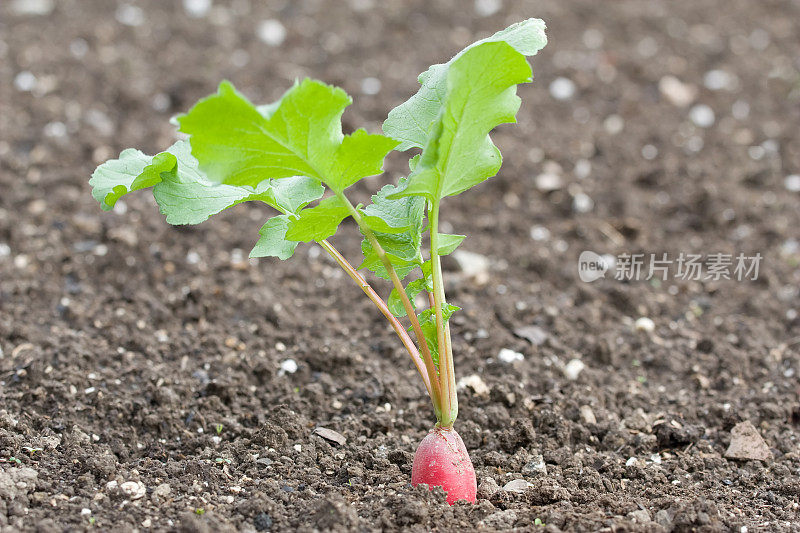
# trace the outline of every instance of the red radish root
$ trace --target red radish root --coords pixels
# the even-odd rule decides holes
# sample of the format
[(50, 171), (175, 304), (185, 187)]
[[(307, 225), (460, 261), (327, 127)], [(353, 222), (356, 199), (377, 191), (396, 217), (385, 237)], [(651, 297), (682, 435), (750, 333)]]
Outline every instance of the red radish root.
[(474, 504), (476, 500), (477, 487), (475, 471), (462, 439), (455, 430), (435, 427), (420, 443), (415, 454), (412, 470), (412, 485), (427, 484), (432, 488), (438, 486), (442, 487), (447, 494), (447, 501), (450, 505), (459, 500), (465, 500)]

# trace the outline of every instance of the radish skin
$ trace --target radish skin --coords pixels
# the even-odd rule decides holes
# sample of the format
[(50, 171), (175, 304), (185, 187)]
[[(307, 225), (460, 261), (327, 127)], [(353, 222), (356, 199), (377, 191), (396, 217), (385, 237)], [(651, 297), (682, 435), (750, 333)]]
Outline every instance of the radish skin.
[(477, 485), (475, 471), (462, 439), (455, 430), (436, 427), (424, 438), (416, 450), (412, 470), (412, 485), (426, 484), (431, 488), (438, 486), (442, 487), (447, 494), (447, 501), (450, 505), (459, 500), (465, 500), (471, 503), (476, 503)]

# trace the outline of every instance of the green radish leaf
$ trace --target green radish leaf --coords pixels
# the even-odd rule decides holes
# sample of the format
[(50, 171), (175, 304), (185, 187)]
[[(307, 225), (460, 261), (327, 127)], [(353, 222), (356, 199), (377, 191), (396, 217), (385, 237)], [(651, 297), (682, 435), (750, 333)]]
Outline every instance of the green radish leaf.
[(472, 48), (488, 42), (505, 42), (523, 56), (533, 56), (546, 45), (545, 24), (541, 19), (529, 19), (513, 25), (471, 45), (463, 50), (447, 63), (434, 65), (420, 75), (418, 80), (421, 86), (417, 93), (404, 103), (392, 110), (383, 125), (383, 130), (386, 135), (401, 142), (397, 149), (403, 151), (413, 147), (423, 148), (428, 144), (432, 125), (446, 105), (447, 79), (450, 68), (464, 53)]
[(325, 174), (325, 184), (335, 191), (340, 192), (365, 177), (379, 174), (383, 171), (382, 167), (385, 156), (398, 145), (397, 141), (382, 135), (368, 134), (364, 129), (358, 129), (353, 133), (344, 137), (337, 151), (331, 166)]
[(503, 41), (483, 43), (469, 48), (452, 62), (447, 71), (447, 88), (442, 108), (429, 131), (430, 135), (419, 160), (401, 191), (395, 193), (392, 197), (423, 196), (435, 204), (443, 197), (457, 194), (495, 175), (500, 168), (501, 160), (500, 152), (490, 139), (489, 132), (501, 123), (513, 122), (521, 101), (516, 94), (516, 85), (531, 80), (531, 70), (525, 56)]
[[(408, 316), (399, 294), (396, 288), (391, 291), (391, 292), (387, 302), (387, 306), (394, 316), (399, 317)], [(404, 290), (408, 298), (413, 305), (418, 294), (426, 289), (424, 279), (420, 278), (412, 281), (408, 283)]]
[(260, 237), (256, 244), (249, 254), (250, 258), (263, 257), (277, 257), (282, 260), (287, 259), (292, 256), (299, 242), (286, 239), (286, 233), (288, 229), (290, 220), (290, 215), (279, 215), (271, 218), (265, 223), (259, 231)]
[(322, 187), (308, 178), (299, 177), (291, 178), (286, 185), (293, 185), (293, 194), (287, 194), (282, 186), (276, 190), (272, 182), (266, 180), (254, 186), (233, 186), (211, 182), (199, 170), (187, 141), (179, 141), (166, 151), (153, 156), (148, 156), (137, 150), (129, 149), (123, 151), (118, 159), (108, 161), (97, 168), (90, 180), (93, 195), (105, 210), (112, 209), (119, 197), (134, 191), (152, 187), (157, 202), (168, 223), (175, 225), (196, 224), (225, 209), (246, 201), (260, 200), (281, 211), (296, 210), (322, 195)]
[(314, 80), (306, 79), (292, 86), (276, 103), (255, 107), (228, 82), (221, 82), (217, 93), (198, 102), (188, 113), (177, 118), (181, 131), (190, 135), (193, 155), (198, 159), (201, 169), (213, 180), (221, 183), (253, 186), (267, 178), (278, 179), (294, 176), (307, 176), (325, 184), (338, 193), (363, 178), (381, 173), (384, 157), (397, 145), (397, 141), (361, 130), (346, 136), (342, 133), (341, 117), (344, 110), (353, 100), (341, 89)]
[[(324, 188), (311, 178), (296, 176), (278, 180), (265, 180), (255, 186), (235, 186), (209, 181), (198, 168), (197, 160), (192, 156), (189, 141), (179, 141), (166, 151), (154, 156), (148, 156), (137, 150), (127, 149), (122, 152), (119, 159), (109, 161), (99, 166), (90, 179), (93, 195), (105, 210), (111, 209), (122, 195), (149, 187), (153, 187), (153, 194), (167, 222), (174, 225), (197, 224), (207, 220), (210, 216), (243, 202), (256, 200), (264, 202), (284, 214), (295, 214), (308, 204), (322, 196)], [(285, 237), (287, 220), (284, 216), (274, 217), (262, 228), (261, 237), (251, 256), (256, 257), (274, 255), (284, 259), (290, 257), (298, 242), (279, 241), (275, 229), (282, 228), (281, 238)], [(265, 241), (265, 232), (269, 232), (269, 238)], [(276, 253), (267, 253), (271, 249), (276, 249)]]
[[(373, 232), (389, 260), (398, 276), (402, 280), (412, 272), (418, 265), (416, 258), (410, 258), (406, 255), (412, 247), (408, 241), (403, 239), (401, 234), (394, 234)], [(361, 250), (364, 257), (362, 262), (358, 269), (366, 268), (380, 278), (387, 280), (392, 280), (377, 254), (367, 239), (363, 239), (361, 245)]]
[[(429, 348), (435, 365), (438, 370), (439, 364), (439, 356), (437, 330), (435, 311), (432, 309), (426, 309), (418, 315), (420, 326)], [(454, 312), (460, 310), (460, 308), (445, 302), (442, 306), (442, 317), (445, 324), (447, 323)]]
[(295, 241), (306, 242), (323, 240), (335, 234), (340, 223), (350, 215), (349, 208), (335, 195), (322, 200), (317, 206), (302, 210), (298, 217), (290, 221), (286, 233), (286, 238)]
[[(360, 211), (363, 223), (370, 228), (401, 279), (408, 275), (418, 264), (421, 251), (422, 232), (424, 225), (425, 203), (424, 198), (414, 197), (391, 199), (387, 197), (398, 190), (398, 186), (386, 185), (376, 194), (372, 196), (372, 203)], [(366, 237), (362, 243), (362, 251), (365, 258), (360, 268), (367, 268), (380, 277), (388, 279), (385, 268)], [(400, 179), (400, 188), (406, 180)]]
[(438, 255), (449, 255), (462, 243), (466, 236), (462, 235), (444, 234), (440, 233), (438, 236), (439, 241), (438, 246)]

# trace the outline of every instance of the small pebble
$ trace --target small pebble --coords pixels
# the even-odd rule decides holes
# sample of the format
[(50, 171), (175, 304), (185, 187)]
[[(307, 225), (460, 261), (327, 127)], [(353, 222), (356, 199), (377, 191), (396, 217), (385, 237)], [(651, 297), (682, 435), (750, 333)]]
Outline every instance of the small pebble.
[(653, 320), (647, 317), (639, 317), (635, 322), (634, 326), (637, 331), (641, 331), (649, 333), (654, 331), (655, 327), (655, 324)]
[(516, 479), (511, 481), (510, 481), (503, 486), (502, 490), (508, 492), (524, 492), (533, 485), (529, 483), (523, 479)]
[(134, 27), (142, 25), (145, 21), (144, 12), (140, 7), (128, 4), (122, 4), (117, 9), (115, 13), (115, 17), (118, 22), (124, 25)]
[(636, 457), (631, 457), (626, 461), (625, 465), (628, 466), (633, 466), (637, 464), (639, 462), (638, 461)]
[(302, 445), (300, 444), (295, 444), (293, 447), (293, 448), (297, 453), (301, 453), (302, 451)]
[(121, 484), (120, 488), (124, 494), (132, 500), (136, 500), (144, 497), (146, 493), (146, 489), (143, 483), (135, 481), (129, 481)]
[(692, 107), (689, 113), (690, 120), (697, 126), (703, 128), (710, 128), (715, 122), (715, 115), (713, 110), (707, 105), (703, 104), (699, 104)]
[(543, 192), (551, 192), (562, 188), (563, 182), (560, 176), (554, 173), (542, 173), (535, 178), (535, 182), (537, 189)]
[(279, 20), (273, 19), (267, 19), (260, 23), (257, 29), (257, 35), (261, 41), (270, 46), (278, 46), (283, 43), (287, 35), (287, 31), (283, 24)]
[(346, 438), (339, 433), (331, 429), (323, 427), (319, 427), (314, 430), (314, 434), (315, 434), (328, 441), (340, 445), (344, 445), (346, 442)]
[(787, 191), (792, 192), (800, 192), (800, 175), (794, 174), (786, 177), (784, 181), (784, 185)]
[(37, 83), (37, 79), (35, 75), (28, 71), (22, 71), (15, 76), (14, 81), (14, 85), (17, 90), (24, 92), (29, 92), (35, 89)]
[(92, 513), (91, 509), (87, 508), (83, 508), (81, 511), (81, 515), (83, 516), (87, 516), (92, 514)]
[(577, 380), (580, 374), (585, 368), (585, 364), (579, 359), (572, 359), (564, 366), (563, 371), (564, 375), (570, 380)]
[(212, 6), (212, 0), (183, 0), (183, 6), (185, 11), (191, 16), (197, 18), (202, 18), (208, 13)]
[(375, 95), (379, 93), (382, 87), (382, 83), (379, 79), (372, 77), (366, 77), (361, 82), (361, 92), (366, 95)]
[(474, 374), (460, 378), (457, 384), (457, 389), (462, 390), (468, 387), (472, 389), (478, 396), (488, 397), (490, 390), (489, 388), (483, 380), (478, 374)]
[(502, 348), (499, 352), (497, 356), (498, 360), (504, 363), (509, 364), (519, 361), (524, 360), (524, 354), (520, 353), (507, 348)]
[(724, 90), (731, 90), (735, 88), (736, 84), (736, 77), (723, 70), (715, 69), (707, 72), (704, 76), (704, 85), (707, 89), (715, 91)]
[(604, 129), (611, 135), (616, 135), (622, 132), (624, 128), (624, 121), (621, 116), (616, 114), (612, 114), (605, 119), (603, 123)]
[(538, 242), (542, 241), (546, 241), (550, 236), (550, 231), (546, 227), (540, 226), (535, 226), (531, 228), (530, 233), (531, 239)]
[(293, 374), (298, 371), (298, 366), (297, 362), (293, 359), (286, 359), (280, 363), (280, 368), (279, 375), (287, 374)]
[(490, 268), (490, 262), (488, 258), (480, 254), (459, 249), (456, 249), (451, 256), (458, 264), (462, 272), (468, 277), (472, 277), (484, 283), (488, 280), (488, 272)]
[(672, 104), (679, 107), (685, 107), (692, 103), (696, 97), (697, 91), (693, 85), (684, 83), (674, 76), (669, 75), (661, 78), (658, 85), (661, 95)]
[(735, 425), (731, 430), (731, 441), (729, 446), (724, 455), (726, 458), (740, 460), (754, 460), (767, 461), (772, 459), (772, 453), (762, 437), (750, 421), (744, 421)]
[(585, 424), (596, 424), (597, 422), (596, 417), (592, 409), (589, 405), (582, 405), (579, 410), (580, 415), (582, 420)]
[(594, 205), (594, 201), (586, 194), (581, 192), (574, 195), (572, 205), (573, 210), (577, 213), (587, 213), (593, 210)]
[(14, 0), (11, 5), (11, 9), (17, 14), (22, 15), (46, 15), (52, 12), (54, 5), (53, 0)]
[(547, 469), (546, 464), (541, 454), (536, 454), (522, 469), (522, 473), (529, 475), (537, 475), (541, 474), (546, 475), (547, 473)]
[(591, 162), (586, 159), (580, 159), (576, 161), (573, 172), (578, 179), (585, 179), (590, 175), (591, 171)]
[(576, 91), (576, 87), (573, 81), (564, 77), (558, 77), (551, 82), (549, 86), (549, 91), (552, 97), (558, 100), (567, 100), (573, 97)]
[(495, 14), (501, 10), (503, 6), (502, 0), (475, 0), (474, 4), (474, 8), (477, 15), (483, 17), (487, 17)]

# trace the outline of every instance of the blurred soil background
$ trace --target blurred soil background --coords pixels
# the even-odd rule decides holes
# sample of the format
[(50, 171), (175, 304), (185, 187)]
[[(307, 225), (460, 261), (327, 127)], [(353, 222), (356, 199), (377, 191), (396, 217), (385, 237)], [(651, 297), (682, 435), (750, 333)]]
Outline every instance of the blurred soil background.
[[(0, 15), (0, 531), (268, 531), (483, 530), (558, 531), (800, 531), (800, 317), (800, 3), (796, 0), (614, 1), (247, 1), (2, 0)], [(478, 505), (446, 506), (442, 493), (409, 486), (412, 453), (433, 422), (416, 372), (380, 315), (319, 248), (304, 246), (289, 262), (246, 260), (266, 211), (244, 204), (200, 227), (168, 227), (149, 193), (131, 195), (105, 214), (91, 198), (87, 181), (95, 166), (130, 145), (155, 154), (176, 139), (169, 119), (228, 79), (257, 104), (274, 100), (297, 78), (311, 76), (341, 86), (356, 98), (344, 117), (346, 132), (363, 125), (376, 133), (389, 110), (417, 91), (416, 75), (476, 40), (529, 16), (546, 20), (550, 43), (532, 62), (536, 81), (519, 89), (523, 102), (518, 125), (504, 126), (493, 135), (506, 160), (498, 177), (443, 206), (450, 231), (470, 235), (460, 255), (446, 263), (449, 300), (465, 309), (452, 322), (457, 373), (463, 380), (458, 428), (472, 455), (480, 485)], [(584, 249), (602, 253), (762, 254), (758, 280), (578, 280), (576, 259)], [(407, 170), (403, 153), (389, 159), (388, 172), (355, 188), (359, 200)], [(359, 237), (351, 224), (335, 244), (358, 262)]]

